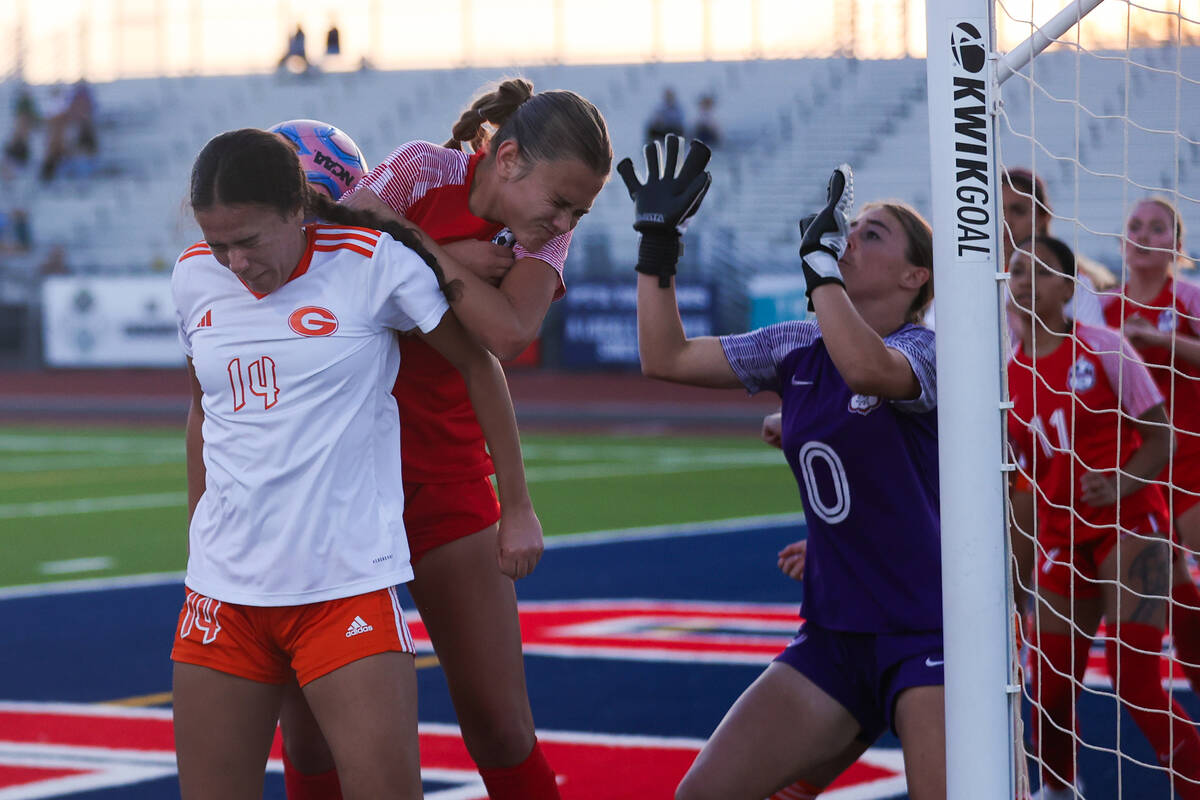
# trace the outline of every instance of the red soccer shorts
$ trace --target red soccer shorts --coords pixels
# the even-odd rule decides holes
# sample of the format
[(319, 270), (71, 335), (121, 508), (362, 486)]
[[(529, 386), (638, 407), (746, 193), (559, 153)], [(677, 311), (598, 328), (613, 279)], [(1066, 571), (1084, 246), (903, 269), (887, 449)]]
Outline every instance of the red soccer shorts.
[(403, 518), (408, 537), (411, 561), (414, 565), (428, 552), (440, 546), (486, 529), (499, 521), (501, 510), (490, 477), (483, 477), (455, 483), (404, 483), (405, 507)]
[(1146, 538), (1161, 537), (1167, 528), (1165, 521), (1156, 515), (1147, 513), (1139, 523), (1130, 529), (1118, 531), (1114, 528), (1112, 533), (1095, 537), (1069, 545), (1038, 548), (1036, 582), (1040, 587), (1065, 597), (1070, 597), (1073, 585), (1074, 596), (1081, 599), (1100, 597), (1102, 584), (1099, 577), (1099, 568), (1120, 540), (1132, 533)]
[(189, 590), (180, 617), (171, 657), (174, 661), (198, 665), (263, 683), (284, 684), (291, 679), (293, 670), (301, 686), (361, 658), (386, 652), (416, 652), (394, 587), (354, 596), (298, 606), (260, 607), (224, 603)]
[(1169, 488), (1164, 486), (1163, 490), (1169, 502), (1169, 509), (1176, 520), (1200, 501), (1200, 454), (1176, 455), (1173, 463), (1163, 470), (1158, 476), (1158, 480), (1171, 483)]

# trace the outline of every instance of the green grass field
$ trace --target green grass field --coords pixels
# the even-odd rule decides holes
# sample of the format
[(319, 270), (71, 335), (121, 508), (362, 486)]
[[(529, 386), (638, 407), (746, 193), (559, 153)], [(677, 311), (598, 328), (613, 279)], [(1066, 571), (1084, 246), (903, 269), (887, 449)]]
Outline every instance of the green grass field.
[[(182, 431), (0, 426), (0, 535), (4, 556), (0, 561), (0, 587), (66, 579), (182, 570), (185, 563), (186, 525), (184, 449)], [(531, 494), (547, 535), (713, 520), (800, 511), (797, 489), (781, 454), (750, 437), (566, 435), (537, 434), (523, 436)]]

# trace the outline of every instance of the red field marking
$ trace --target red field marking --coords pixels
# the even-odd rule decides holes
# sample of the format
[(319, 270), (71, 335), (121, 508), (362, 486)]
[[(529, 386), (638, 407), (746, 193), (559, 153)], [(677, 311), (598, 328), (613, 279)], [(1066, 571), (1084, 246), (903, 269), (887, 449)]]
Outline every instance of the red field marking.
[(42, 782), (63, 777), (87, 774), (88, 770), (44, 767), (31, 767), (11, 766), (0, 764), (0, 789)]
[[(751, 604), (641, 600), (587, 600), (579, 601), (521, 602), (520, 615), (524, 651), (528, 654), (574, 657), (593, 657), (651, 661), (766, 664), (787, 645), (801, 623), (796, 604)], [(410, 627), (419, 649), (433, 650), (423, 626), (415, 613), (410, 616)]]
[[(68, 796), (77, 792), (164, 777), (173, 766), (174, 756), (169, 709), (129, 709), (101, 706), (0, 702), (0, 795), (8, 800)], [(558, 771), (564, 800), (653, 800), (669, 797), (702, 745), (695, 739), (541, 731), (539, 737), (548, 759)], [(444, 797), (459, 800), (486, 800), (486, 794), (455, 726), (427, 724), (420, 729), (421, 763), (427, 779), (448, 787), (427, 792), (428, 800)], [(831, 788), (827, 796), (836, 800), (843, 788), (846, 796), (866, 800), (890, 797), (903, 790), (901, 755), (895, 750), (871, 750)], [(277, 736), (268, 769), (279, 771), (280, 743)]]

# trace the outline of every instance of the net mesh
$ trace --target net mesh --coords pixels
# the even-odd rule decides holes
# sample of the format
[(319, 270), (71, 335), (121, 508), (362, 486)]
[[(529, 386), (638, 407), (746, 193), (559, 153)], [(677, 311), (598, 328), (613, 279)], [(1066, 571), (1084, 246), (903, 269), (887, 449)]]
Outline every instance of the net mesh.
[[(1005, 82), (1000, 91), (999, 132), (1009, 279), (1009, 431), (1013, 457), (1010, 527), (1024, 703), (1018, 759), (1032, 784), (1061, 792), (1044, 796), (1101, 798), (1200, 797), (1200, 743), (1193, 720), (1200, 717), (1188, 672), (1200, 673), (1200, 612), (1191, 586), (1197, 579), (1194, 551), (1200, 547), (1200, 290), (1189, 257), (1187, 232), (1200, 226), (1200, 2), (1142, 3), (1108, 0)], [(995, 21), (1003, 44), (1033, 34), (1057, 8), (998, 2)], [(1064, 242), (1076, 259), (1054, 247), (1048, 237)]]

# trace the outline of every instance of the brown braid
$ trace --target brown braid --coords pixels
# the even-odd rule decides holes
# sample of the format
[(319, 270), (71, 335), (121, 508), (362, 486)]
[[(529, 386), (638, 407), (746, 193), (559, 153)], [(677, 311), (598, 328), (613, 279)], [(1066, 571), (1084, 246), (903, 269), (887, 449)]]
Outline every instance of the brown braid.
[(389, 234), (392, 238), (415, 252), (432, 270), (442, 292), (450, 303), (454, 303), (462, 296), (462, 280), (447, 281), (443, 270), (437, 260), (424, 245), (417, 233), (410, 228), (396, 221), (387, 219), (370, 211), (352, 208), (333, 201), (324, 193), (306, 185), (305, 198), (305, 210), (307, 215), (333, 223), (375, 229)]
[(533, 85), (530, 81), (522, 79), (509, 79), (503, 81), (492, 91), (477, 98), (462, 114), (453, 127), (451, 137), (443, 146), (462, 150), (462, 143), (469, 143), (474, 151), (479, 151), (491, 137), (484, 127), (486, 123), (498, 129), (525, 102), (533, 96)]

